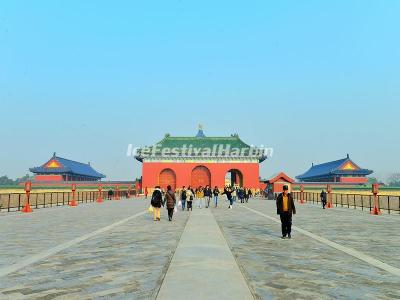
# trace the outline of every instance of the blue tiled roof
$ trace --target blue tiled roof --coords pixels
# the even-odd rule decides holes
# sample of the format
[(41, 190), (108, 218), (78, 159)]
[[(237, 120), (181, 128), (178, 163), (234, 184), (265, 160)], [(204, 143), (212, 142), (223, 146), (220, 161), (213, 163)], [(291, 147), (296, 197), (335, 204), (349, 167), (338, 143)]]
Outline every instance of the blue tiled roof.
[(202, 138), (206, 137), (202, 129), (199, 129), (198, 133), (196, 135), (197, 138)]
[[(354, 175), (370, 175), (373, 171), (366, 169), (359, 168), (349, 157), (346, 158), (317, 165), (313, 165), (310, 169), (303, 174), (295, 177), (300, 180), (308, 178), (312, 178), (321, 177), (332, 175), (341, 175), (345, 174)], [(339, 168), (344, 165), (348, 161), (358, 167), (358, 170), (340, 170)]]
[(30, 171), (34, 173), (50, 173), (54, 174), (61, 173), (67, 173), (79, 175), (84, 176), (99, 178), (105, 178), (106, 176), (98, 172), (91, 167), (90, 164), (86, 164), (71, 160), (55, 156), (54, 156), (49, 160), (54, 160), (63, 166), (59, 168), (47, 168), (45, 167), (48, 162), (43, 165), (39, 167), (30, 168)]

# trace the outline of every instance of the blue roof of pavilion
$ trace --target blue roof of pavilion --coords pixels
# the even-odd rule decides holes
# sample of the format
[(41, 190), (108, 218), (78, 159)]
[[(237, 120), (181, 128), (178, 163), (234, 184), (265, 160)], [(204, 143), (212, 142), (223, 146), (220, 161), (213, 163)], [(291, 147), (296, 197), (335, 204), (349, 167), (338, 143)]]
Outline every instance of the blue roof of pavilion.
[[(98, 172), (91, 167), (90, 163), (87, 164), (59, 157), (54, 154), (52, 158), (46, 163), (39, 167), (30, 168), (29, 170), (34, 173), (64, 174), (65, 173), (78, 175), (97, 178), (105, 178), (105, 175)], [(56, 168), (52, 167), (53, 168), (46, 167), (47, 164), (52, 161), (57, 161), (61, 166)]]
[(196, 138), (202, 138), (206, 137), (203, 130), (200, 128), (198, 131), (197, 135), (196, 133)]
[[(326, 177), (333, 175), (358, 175), (365, 176), (369, 175), (374, 172), (371, 170), (361, 168), (352, 161), (348, 154), (346, 158), (321, 164), (316, 165), (312, 165), (312, 167), (307, 171), (304, 174), (296, 176), (296, 179), (302, 180), (303, 179), (315, 178)], [(355, 166), (355, 169), (351, 170), (345, 169), (340, 169), (348, 162)]]

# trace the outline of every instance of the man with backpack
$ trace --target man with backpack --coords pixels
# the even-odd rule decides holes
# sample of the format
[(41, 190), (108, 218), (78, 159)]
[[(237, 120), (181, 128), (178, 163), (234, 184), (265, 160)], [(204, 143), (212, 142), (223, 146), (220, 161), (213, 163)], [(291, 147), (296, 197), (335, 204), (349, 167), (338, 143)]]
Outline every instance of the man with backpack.
[(160, 187), (161, 186), (156, 186), (154, 191), (153, 192), (151, 200), (151, 206), (153, 207), (153, 211), (154, 221), (160, 221), (160, 218), (161, 206), (164, 206), (162, 193)]
[(187, 195), (187, 191), (185, 186), (184, 185), (181, 191), (180, 198), (181, 199), (182, 211), (184, 211), (186, 206)]

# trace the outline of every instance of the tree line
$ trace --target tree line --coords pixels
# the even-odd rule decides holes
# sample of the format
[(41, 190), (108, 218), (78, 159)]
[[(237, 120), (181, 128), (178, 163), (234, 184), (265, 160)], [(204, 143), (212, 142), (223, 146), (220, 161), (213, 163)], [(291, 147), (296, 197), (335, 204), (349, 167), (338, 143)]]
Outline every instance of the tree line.
[(400, 187), (400, 173), (394, 173), (390, 175), (388, 179), (388, 185), (394, 187)]
[(6, 175), (2, 176), (0, 176), (0, 186), (6, 186), (17, 185), (22, 182), (24, 182), (28, 180), (32, 180), (34, 178), (28, 175), (26, 175), (20, 178), (18, 178), (14, 180), (10, 178)]

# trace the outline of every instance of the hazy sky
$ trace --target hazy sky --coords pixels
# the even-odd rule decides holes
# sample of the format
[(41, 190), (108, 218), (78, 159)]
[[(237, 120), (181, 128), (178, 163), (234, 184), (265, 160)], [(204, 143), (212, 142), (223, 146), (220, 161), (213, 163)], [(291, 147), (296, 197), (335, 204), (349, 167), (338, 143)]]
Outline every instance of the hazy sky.
[(262, 177), (282, 170), (293, 176), (303, 173), (312, 164), (343, 158), (348, 153), (361, 166), (375, 170), (378, 177), (400, 169), (399, 117), (400, 111), (400, 1), (183, 1), (0, 1), (0, 175), (6, 174), (13, 178), (26, 174), (29, 167), (41, 165), (56, 151), (59, 156), (85, 162), (90, 161), (95, 168), (108, 175), (108, 179), (132, 179), (139, 175), (141, 165), (126, 156), (127, 144), (148, 145), (161, 140), (166, 132), (176, 136), (196, 135), (198, 122), (203, 124), (207, 136), (225, 136), (237, 132), (246, 143), (259, 145), (263, 144), (274, 148), (274, 156), (262, 164)]

